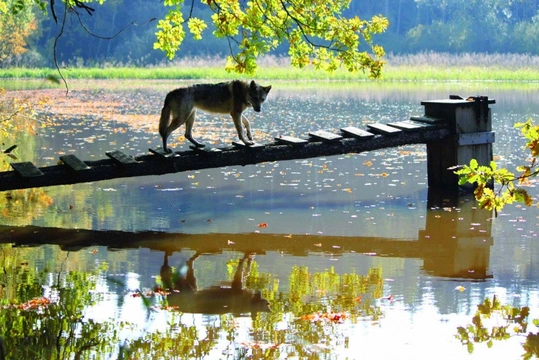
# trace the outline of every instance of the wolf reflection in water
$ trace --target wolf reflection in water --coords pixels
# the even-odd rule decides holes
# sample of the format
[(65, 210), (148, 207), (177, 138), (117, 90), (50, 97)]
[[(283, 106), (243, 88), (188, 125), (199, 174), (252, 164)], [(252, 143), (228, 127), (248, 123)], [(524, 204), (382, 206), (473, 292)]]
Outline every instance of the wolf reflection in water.
[(242, 315), (250, 313), (253, 317), (259, 312), (270, 312), (269, 302), (261, 296), (261, 292), (244, 289), (244, 282), (250, 271), (251, 265), (254, 255), (246, 253), (240, 260), (230, 287), (214, 286), (206, 289), (198, 290), (194, 269), (194, 262), (201, 254), (197, 253), (187, 260), (185, 267), (187, 271), (181, 271), (181, 273), (174, 273), (168, 263), (169, 253), (165, 253), (163, 266), (161, 268), (160, 274), (164, 287), (168, 289), (170, 293), (167, 297), (168, 304), (183, 313), (218, 314), (231, 313), (235, 315)]

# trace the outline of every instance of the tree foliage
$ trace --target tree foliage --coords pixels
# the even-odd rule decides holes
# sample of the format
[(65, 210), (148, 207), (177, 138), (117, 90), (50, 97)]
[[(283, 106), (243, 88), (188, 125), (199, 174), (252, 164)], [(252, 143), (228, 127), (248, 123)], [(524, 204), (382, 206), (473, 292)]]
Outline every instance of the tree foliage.
[(37, 23), (31, 7), (26, 7), (24, 1), (18, 0), (0, 0), (0, 64), (9, 64), (16, 57), (27, 51), (27, 39), (37, 28)]
[[(257, 66), (257, 58), (275, 49), (285, 42), (289, 44), (289, 53), (292, 65), (301, 68), (312, 63), (317, 69), (333, 71), (342, 66), (353, 72), (360, 70), (368, 71), (370, 76), (379, 77), (383, 64), (384, 49), (372, 42), (372, 35), (384, 32), (388, 26), (388, 20), (381, 16), (374, 16), (369, 20), (362, 20), (357, 16), (347, 17), (342, 14), (349, 6), (351, 0), (311, 0), (298, 2), (294, 0), (256, 0), (244, 2), (237, 0), (205, 0), (201, 2), (204, 6), (195, 6), (195, 0), (191, 0), (191, 4), (184, 4), (184, 0), (165, 0), (163, 5), (170, 8), (163, 18), (158, 21), (154, 48), (162, 50), (169, 59), (173, 58), (186, 37), (186, 27), (195, 40), (200, 40), (208, 26), (207, 21), (202, 18), (205, 10), (209, 9), (214, 30), (213, 35), (228, 41), (230, 55), (228, 58), (227, 69), (239, 73), (255, 73)], [(66, 17), (74, 14), (85, 32), (95, 35), (84, 23), (82, 19), (84, 15), (93, 15), (98, 12), (88, 4), (96, 3), (103, 4), (105, 0), (88, 0), (84, 2), (76, 0), (65, 0), (63, 11), (53, 0), (49, 0), (51, 16), (56, 24), (61, 25), (60, 33), (55, 42), (55, 50), (59, 38), (65, 30)], [(27, 2), (20, 0), (7, 0), (16, 4), (4, 7), (13, 9), (10, 14), (33, 13)], [(35, 1), (44, 9), (42, 0)], [(19, 31), (23, 38), (28, 35)]]
[[(165, 7), (163, 1), (126, 0), (106, 0), (101, 6), (101, 1), (89, 0), (83, 2), (70, 0), (68, 6), (67, 28), (63, 39), (58, 44), (58, 62), (91, 65), (109, 62), (143, 66), (161, 63), (167, 53), (184, 56), (219, 56), (231, 53), (232, 69), (236, 66), (234, 58), (241, 60), (242, 52), (247, 56), (268, 46), (272, 55), (282, 55), (298, 50), (290, 46), (289, 38), (298, 33), (308, 48), (312, 44), (321, 46), (336, 45), (325, 39), (334, 18), (346, 28), (356, 21), (356, 16), (370, 23), (382, 14), (385, 22), (390, 24), (384, 32), (372, 38), (376, 44), (393, 53), (404, 54), (431, 51), (455, 53), (470, 52), (539, 54), (535, 41), (539, 34), (539, 14), (535, 0), (504, 1), (496, 0), (473, 1), (389, 0), (334, 1), (327, 3), (267, 0), (252, 2), (233, 2), (191, 1), (185, 2), (169, 1)], [(67, 4), (63, 1), (39, 0), (0, 0), (4, 4), (17, 4), (8, 6), (9, 14), (30, 7), (46, 9), (48, 16), (37, 13), (37, 30), (26, 40), (29, 50), (20, 59), (23, 64), (34, 66), (52, 65), (51, 49)], [(369, 34), (364, 31), (356, 34), (360, 43), (357, 54), (367, 50), (375, 58), (372, 45), (362, 36)], [(220, 30), (231, 30), (225, 25), (219, 29), (220, 17), (235, 25), (237, 33), (230, 37)], [(240, 49), (243, 40), (252, 37), (260, 44), (248, 49)], [(162, 19), (160, 33), (166, 40), (156, 41), (156, 24), (153, 19)], [(276, 30), (274, 40), (265, 38), (264, 30), (270, 28)], [(152, 51), (154, 44), (169, 48), (168, 52)], [(340, 13), (327, 13), (334, 6), (343, 6)], [(347, 37), (339, 26), (338, 37)], [(322, 62), (323, 66), (331, 68), (331, 62)], [(274, 48), (273, 40), (281, 44)], [(342, 54), (342, 48), (332, 55)], [(317, 15), (318, 10), (327, 21)], [(316, 60), (316, 51), (310, 61)], [(270, 2), (278, 5), (270, 8)], [(172, 43), (168, 35), (174, 35)], [(112, 37), (121, 31), (121, 36)], [(252, 60), (246, 57), (245, 64)], [(319, 35), (310, 33), (314, 29)], [(214, 36), (221, 32), (221, 38)], [(0, 62), (5, 67), (7, 62)]]
[[(276, 0), (256, 0), (244, 2), (238, 1), (208, 0), (203, 2), (212, 10), (211, 19), (215, 28), (214, 35), (219, 38), (226, 38), (230, 45), (231, 54), (228, 59), (227, 69), (240, 73), (253, 73), (256, 69), (256, 58), (277, 48), (283, 42), (289, 42), (289, 54), (292, 65), (301, 68), (312, 63), (317, 69), (333, 71), (342, 66), (353, 72), (368, 69), (372, 77), (379, 77), (383, 63), (381, 59), (384, 54), (383, 48), (372, 43), (371, 35), (384, 32), (388, 25), (387, 19), (375, 15), (370, 21), (362, 20), (357, 16), (349, 18), (343, 16), (342, 12), (350, 6), (350, 0), (310, 0), (301, 2)], [(153, 46), (164, 51), (171, 60), (185, 37), (183, 26), (187, 22), (189, 30), (195, 39), (202, 39), (202, 33), (207, 27), (206, 22), (192, 15), (193, 5), (186, 21), (182, 11), (183, 0), (167, 0), (164, 4), (173, 7), (165, 17), (158, 22), (157, 42)], [(359, 46), (363, 43), (370, 47), (369, 51), (361, 51)]]
[[(525, 188), (530, 185), (530, 179), (536, 177), (539, 173), (537, 158), (539, 155), (539, 125), (535, 125), (530, 118), (524, 123), (518, 123), (514, 126), (520, 129), (523, 136), (526, 140), (526, 147), (530, 153), (529, 162), (516, 168), (517, 174), (514, 173), (505, 168), (498, 168), (497, 164), (493, 161), (487, 166), (478, 164), (477, 160), (472, 159), (469, 165), (459, 166), (459, 169), (455, 172), (459, 177), (459, 185), (463, 185), (467, 183), (476, 185), (474, 193), (480, 207), (489, 210), (494, 210), (496, 215), (505, 205), (515, 202), (523, 203), (527, 206), (533, 205), (534, 200)], [(494, 189), (490, 186), (494, 183)]]

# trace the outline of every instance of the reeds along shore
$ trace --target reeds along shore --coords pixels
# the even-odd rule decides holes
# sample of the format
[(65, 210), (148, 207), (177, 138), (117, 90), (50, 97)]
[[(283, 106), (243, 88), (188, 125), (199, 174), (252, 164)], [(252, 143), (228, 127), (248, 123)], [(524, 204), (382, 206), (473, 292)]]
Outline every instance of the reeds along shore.
[[(368, 80), (367, 73), (351, 73), (343, 69), (329, 73), (309, 67), (301, 69), (294, 68), (289, 65), (289, 59), (285, 57), (267, 56), (258, 60), (259, 69), (254, 76), (242, 75), (228, 72), (224, 69), (226, 61), (222, 58), (186, 58), (172, 62), (141, 67), (120, 63), (106, 62), (96, 66), (86, 66), (62, 64), (63, 74), (67, 79), (217, 79), (244, 78), (286, 80), (315, 80), (360, 81)], [(420, 53), (412, 55), (388, 55), (381, 79), (375, 81), (498, 81), (517, 82), (539, 82), (539, 56), (520, 54), (473, 54)], [(57, 75), (56, 68), (33, 68), (18, 67), (12, 68), (0, 69), (0, 79), (27, 78), (44, 78)]]

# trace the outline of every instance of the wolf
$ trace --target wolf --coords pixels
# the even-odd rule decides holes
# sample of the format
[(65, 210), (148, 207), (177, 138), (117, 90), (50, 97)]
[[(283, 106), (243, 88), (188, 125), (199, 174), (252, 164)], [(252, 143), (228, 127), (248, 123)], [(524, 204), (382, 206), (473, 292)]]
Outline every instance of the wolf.
[[(261, 106), (265, 101), (272, 86), (261, 86), (254, 81), (248, 82), (237, 80), (215, 84), (201, 84), (175, 89), (167, 94), (161, 113), (159, 125), (159, 132), (162, 138), (164, 152), (172, 152), (167, 146), (167, 138), (176, 129), (185, 123), (185, 137), (197, 147), (205, 147), (192, 137), (192, 130), (195, 119), (197, 108), (212, 113), (230, 114), (232, 118), (239, 137), (246, 145), (254, 144), (249, 121), (242, 113), (251, 106), (255, 112), (261, 112)], [(247, 139), (244, 134), (242, 124), (245, 128)]]
[(186, 261), (186, 265), (182, 267), (179, 273), (174, 274), (168, 263), (169, 253), (165, 253), (164, 264), (160, 270), (161, 279), (165, 288), (171, 292), (167, 296), (167, 303), (180, 311), (186, 313), (221, 314), (229, 313), (239, 315), (250, 313), (254, 317), (259, 312), (270, 312), (270, 303), (262, 297), (260, 291), (254, 291), (243, 288), (250, 271), (254, 254), (245, 253), (239, 263), (230, 286), (213, 286), (203, 289), (198, 289), (194, 268), (194, 261), (202, 254), (198, 252)]

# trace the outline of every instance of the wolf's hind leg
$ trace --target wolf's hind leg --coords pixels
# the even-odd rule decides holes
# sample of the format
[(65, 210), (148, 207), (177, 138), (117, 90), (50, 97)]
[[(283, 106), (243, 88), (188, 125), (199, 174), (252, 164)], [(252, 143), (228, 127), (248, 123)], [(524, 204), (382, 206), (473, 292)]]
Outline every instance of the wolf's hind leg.
[(192, 130), (195, 120), (196, 116), (196, 112), (194, 109), (190, 114), (186, 122), (186, 126), (185, 135), (186, 139), (188, 140), (192, 143), (197, 147), (204, 147), (205, 145), (195, 140), (192, 136)]
[(247, 118), (243, 115), (242, 116), (242, 122), (245, 128), (247, 136), (249, 140), (253, 141), (253, 138), (251, 132), (251, 128), (250, 123)]
[(240, 140), (246, 144), (247, 145), (252, 145), (255, 143), (251, 141), (246, 139), (243, 132), (242, 123), (242, 114), (240, 113), (232, 113), (231, 115)]

